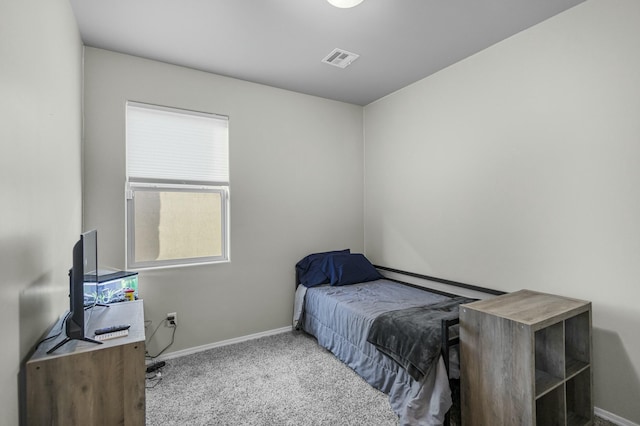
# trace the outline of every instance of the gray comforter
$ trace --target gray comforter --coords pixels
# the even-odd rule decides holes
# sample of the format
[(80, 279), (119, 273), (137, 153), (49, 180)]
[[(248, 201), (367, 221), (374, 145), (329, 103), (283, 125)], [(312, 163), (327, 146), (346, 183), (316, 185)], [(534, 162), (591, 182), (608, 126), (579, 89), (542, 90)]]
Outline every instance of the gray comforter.
[(369, 330), (367, 341), (402, 366), (415, 380), (420, 381), (424, 376), (428, 375), (438, 359), (441, 351), (441, 320), (458, 318), (459, 304), (472, 302), (474, 300), (463, 297), (457, 297), (428, 305), (392, 311), (381, 314), (374, 320)]

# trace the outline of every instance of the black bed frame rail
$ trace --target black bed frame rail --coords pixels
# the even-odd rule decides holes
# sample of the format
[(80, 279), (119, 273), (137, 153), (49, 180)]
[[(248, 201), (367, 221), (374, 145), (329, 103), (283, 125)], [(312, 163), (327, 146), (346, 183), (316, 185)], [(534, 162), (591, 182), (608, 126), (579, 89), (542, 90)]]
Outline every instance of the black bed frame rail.
[[(459, 318), (455, 318), (453, 319), (445, 319), (441, 320), (441, 351), (447, 376), (450, 382), (450, 350), (451, 347), (459, 344), (459, 336), (451, 337), (450, 334), (450, 327), (459, 324)], [(450, 409), (445, 415), (443, 426), (449, 426), (451, 420)]]
[(449, 356), (451, 347), (459, 344), (459, 336), (450, 337), (449, 329), (451, 326), (459, 324), (459, 318), (455, 318), (451, 319), (443, 319), (441, 323), (441, 348), (444, 361), (447, 373), (449, 373), (449, 369), (450, 361)]
[(416, 273), (405, 271), (378, 265), (374, 265), (375, 268), (378, 269), (391, 272), (435, 282), (451, 285), (457, 287), (468, 289), (494, 295), (500, 295), (505, 294), (505, 292), (484, 287), (479, 286), (450, 280)]

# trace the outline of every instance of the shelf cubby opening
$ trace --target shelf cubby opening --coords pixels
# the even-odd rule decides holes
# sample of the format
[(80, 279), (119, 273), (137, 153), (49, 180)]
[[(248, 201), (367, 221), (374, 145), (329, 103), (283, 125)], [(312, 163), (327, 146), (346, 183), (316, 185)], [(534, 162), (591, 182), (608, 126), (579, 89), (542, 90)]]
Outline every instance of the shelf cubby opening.
[(588, 311), (570, 318), (565, 321), (565, 377), (569, 378), (582, 370), (590, 364), (590, 313)]
[(536, 396), (541, 395), (560, 383), (564, 380), (565, 374), (564, 325), (562, 321), (535, 332), (535, 352)]
[(554, 389), (543, 396), (536, 400), (536, 426), (565, 426), (565, 403), (564, 386), (559, 386)]
[(566, 390), (567, 426), (581, 426), (590, 424), (593, 419), (593, 414), (591, 410), (592, 405), (591, 400), (591, 390), (590, 386), (591, 378), (591, 372), (589, 367), (567, 381), (565, 386)]

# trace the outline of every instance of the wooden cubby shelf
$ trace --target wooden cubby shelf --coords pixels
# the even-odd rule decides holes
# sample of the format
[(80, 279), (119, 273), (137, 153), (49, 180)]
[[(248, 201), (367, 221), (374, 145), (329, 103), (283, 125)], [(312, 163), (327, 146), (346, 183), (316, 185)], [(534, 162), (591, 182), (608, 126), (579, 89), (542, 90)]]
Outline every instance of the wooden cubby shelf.
[(462, 425), (484, 426), (515, 424), (526, 426), (584, 426), (593, 424), (591, 349), (591, 302), (526, 290), (512, 293), (460, 306), (461, 393)]

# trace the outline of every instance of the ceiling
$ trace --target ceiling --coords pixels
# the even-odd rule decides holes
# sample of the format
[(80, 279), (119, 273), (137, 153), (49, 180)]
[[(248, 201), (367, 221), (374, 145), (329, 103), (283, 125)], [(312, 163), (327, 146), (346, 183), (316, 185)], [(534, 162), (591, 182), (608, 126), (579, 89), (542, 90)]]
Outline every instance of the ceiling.
[[(339, 9), (321, 0), (70, 0), (85, 45), (115, 51), (308, 94), (359, 105), (365, 105), (425, 77), (580, 3), (585, 0), (367, 0), (352, 9)], [(320, 62), (336, 47), (361, 55), (351, 65), (343, 69)]]

